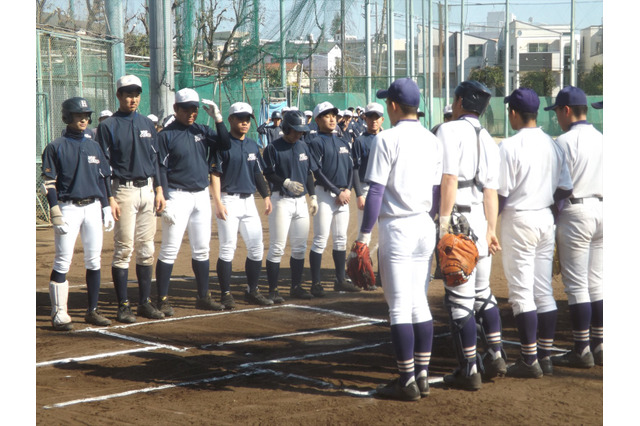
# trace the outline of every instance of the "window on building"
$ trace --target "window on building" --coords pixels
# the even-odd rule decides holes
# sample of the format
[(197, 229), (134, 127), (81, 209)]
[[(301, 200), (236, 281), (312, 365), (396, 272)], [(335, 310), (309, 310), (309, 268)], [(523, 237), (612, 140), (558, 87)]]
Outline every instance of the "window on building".
[(471, 57), (482, 57), (483, 55), (483, 46), (479, 44), (472, 44), (474, 45), (469, 45), (469, 51), (468, 56)]
[(528, 51), (529, 53), (533, 53), (548, 52), (549, 45), (546, 43), (529, 43), (528, 46)]

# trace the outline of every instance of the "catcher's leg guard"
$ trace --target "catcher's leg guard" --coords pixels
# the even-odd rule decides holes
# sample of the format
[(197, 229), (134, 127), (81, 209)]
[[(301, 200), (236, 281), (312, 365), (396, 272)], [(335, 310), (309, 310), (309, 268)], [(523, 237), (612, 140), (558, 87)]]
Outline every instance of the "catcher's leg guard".
[(73, 329), (72, 321), (67, 312), (68, 292), (68, 281), (64, 281), (63, 283), (59, 283), (51, 281), (49, 284), (49, 291), (52, 309), (51, 318), (52, 325), (56, 330), (67, 331)]
[(502, 346), (502, 327), (499, 309), (495, 297), (490, 294), (488, 298), (475, 297), (476, 307), (481, 303), (480, 308), (476, 309), (475, 316), (478, 333), (485, 349), (485, 356), (489, 351), (495, 357), (494, 353), (504, 357), (505, 355)]
[[(453, 301), (453, 295), (449, 290), (445, 289), (445, 305), (449, 311), (451, 333), (453, 342), (454, 350), (461, 370), (464, 376), (470, 376), (477, 373), (478, 369), (476, 353), (476, 348), (477, 334), (473, 310)], [(468, 312), (467, 316), (457, 319), (453, 319), (453, 308), (461, 309)]]

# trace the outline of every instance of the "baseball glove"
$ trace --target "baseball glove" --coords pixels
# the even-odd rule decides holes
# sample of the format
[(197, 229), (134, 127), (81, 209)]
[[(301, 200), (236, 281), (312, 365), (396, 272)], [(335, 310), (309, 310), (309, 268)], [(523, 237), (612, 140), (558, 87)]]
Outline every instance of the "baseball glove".
[(373, 269), (370, 253), (368, 246), (362, 242), (356, 241), (353, 245), (347, 260), (347, 274), (355, 285), (366, 290), (374, 288), (376, 284), (375, 275)]
[(479, 258), (479, 253), (474, 241), (468, 235), (447, 233), (439, 241), (437, 247), (440, 263), (440, 268), (446, 285), (453, 287), (467, 282), (478, 262)]

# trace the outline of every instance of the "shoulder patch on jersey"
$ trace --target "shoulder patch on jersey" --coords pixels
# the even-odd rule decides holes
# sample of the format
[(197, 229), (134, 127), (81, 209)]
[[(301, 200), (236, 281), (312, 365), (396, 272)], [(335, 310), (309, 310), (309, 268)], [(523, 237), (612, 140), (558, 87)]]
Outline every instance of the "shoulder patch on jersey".
[(300, 153), (299, 157), (299, 161), (307, 161), (308, 159), (308, 155), (307, 157), (306, 153)]
[(256, 155), (254, 154), (256, 153), (249, 153), (248, 156), (247, 160), (250, 161), (256, 161), (257, 159)]
[(91, 155), (89, 156), (88, 157), (88, 163), (91, 164), (100, 164), (100, 159), (95, 156)]
[(140, 131), (140, 135), (138, 135), (142, 138), (147, 138), (152, 137), (151, 131), (144, 129)]

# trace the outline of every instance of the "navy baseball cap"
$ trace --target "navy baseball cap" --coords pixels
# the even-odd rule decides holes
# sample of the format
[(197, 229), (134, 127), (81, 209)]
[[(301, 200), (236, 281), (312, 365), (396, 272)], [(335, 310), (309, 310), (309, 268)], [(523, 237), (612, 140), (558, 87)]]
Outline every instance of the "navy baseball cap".
[(544, 108), (545, 112), (559, 107), (568, 106), (577, 106), (582, 105), (587, 106), (588, 104), (586, 94), (579, 88), (572, 86), (565, 86), (558, 94), (554, 104), (548, 107)]
[(514, 90), (511, 95), (504, 98), (504, 103), (510, 105), (508, 106), (521, 112), (534, 113), (538, 111), (540, 103), (539, 97), (534, 90), (527, 88), (519, 88)]
[(416, 83), (412, 80), (408, 78), (401, 78), (392, 82), (388, 89), (384, 89), (378, 90), (376, 96), (380, 99), (388, 98), (390, 100), (405, 105), (415, 107), (419, 107), (420, 101), (420, 91)]
[(597, 101), (599, 102), (595, 102), (591, 103), (591, 106), (595, 109), (603, 109), (603, 101)]

